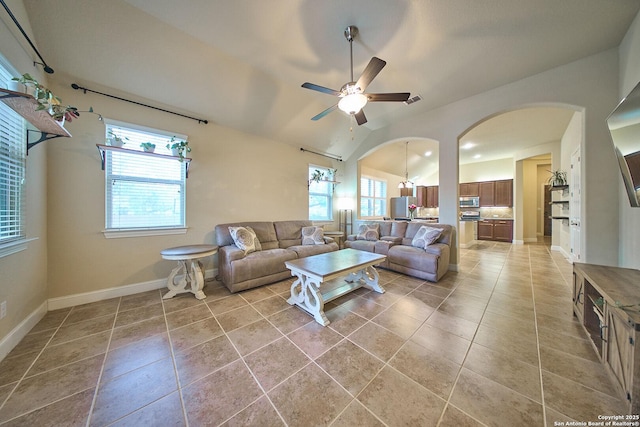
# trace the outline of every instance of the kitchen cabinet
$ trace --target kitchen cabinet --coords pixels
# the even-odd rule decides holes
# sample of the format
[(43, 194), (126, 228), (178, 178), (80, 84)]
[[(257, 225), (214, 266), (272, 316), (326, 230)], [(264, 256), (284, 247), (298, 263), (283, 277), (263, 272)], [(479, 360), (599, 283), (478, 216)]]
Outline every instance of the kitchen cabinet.
[(620, 396), (626, 400), (628, 414), (638, 414), (640, 410), (640, 351), (635, 352), (635, 344), (640, 337), (640, 312), (636, 309), (640, 294), (640, 289), (636, 286), (640, 281), (640, 270), (578, 263), (573, 264), (573, 310), (588, 336), (602, 363), (603, 368), (612, 378)]
[(418, 206), (429, 208), (435, 208), (439, 206), (439, 186), (417, 186), (416, 189), (417, 202)]
[(494, 206), (505, 207), (513, 207), (513, 180), (496, 180), (495, 183)]
[(479, 197), (480, 207), (490, 207), (495, 206), (494, 199), (495, 201), (495, 181), (489, 181), (485, 182), (479, 182)]
[(459, 191), (461, 197), (470, 196), (475, 197), (479, 196), (479, 183), (475, 182), (471, 183), (462, 183), (461, 182)]
[(495, 241), (512, 242), (513, 238), (513, 220), (489, 219), (485, 219), (478, 222), (478, 240), (488, 240)]
[(494, 225), (492, 220), (483, 220), (478, 222), (477, 229), (477, 238), (480, 240), (493, 240)]
[(493, 220), (494, 225), (493, 234), (493, 240), (497, 241), (512, 242), (513, 238), (512, 239), (513, 233), (513, 220)]

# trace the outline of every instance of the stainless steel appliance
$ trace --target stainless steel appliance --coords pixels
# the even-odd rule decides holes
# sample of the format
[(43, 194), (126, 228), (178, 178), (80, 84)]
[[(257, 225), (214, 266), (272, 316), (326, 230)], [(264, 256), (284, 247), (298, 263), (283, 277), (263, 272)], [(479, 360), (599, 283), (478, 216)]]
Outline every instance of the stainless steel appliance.
[(417, 204), (417, 198), (410, 196), (404, 196), (400, 197), (392, 197), (390, 200), (390, 218), (409, 218), (409, 213), (408, 206), (411, 204)]
[(463, 197), (460, 197), (460, 207), (463, 208), (475, 208), (479, 207), (479, 197), (475, 196), (467, 196)]
[(480, 212), (478, 211), (465, 211), (461, 212), (460, 220), (463, 221), (476, 221), (480, 220)]

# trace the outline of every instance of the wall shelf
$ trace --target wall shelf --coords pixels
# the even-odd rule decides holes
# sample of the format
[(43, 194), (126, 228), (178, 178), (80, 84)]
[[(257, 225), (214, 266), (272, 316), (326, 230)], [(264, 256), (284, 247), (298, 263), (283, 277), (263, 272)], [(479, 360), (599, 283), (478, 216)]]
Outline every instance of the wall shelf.
[(4, 89), (0, 89), (0, 100), (20, 115), (38, 130), (40, 134), (39, 139), (30, 143), (27, 136), (27, 154), (29, 149), (43, 141), (59, 137), (71, 137), (71, 135), (63, 126), (61, 122), (54, 120), (48, 112), (44, 110), (37, 110), (39, 105), (33, 96), (24, 93), (12, 91)]
[(550, 186), (551, 191), (555, 191), (564, 190), (569, 188), (569, 185), (562, 185), (560, 186)]
[(562, 200), (560, 201), (552, 201), (548, 203), (551, 205), (560, 204), (564, 204), (568, 205), (570, 202), (567, 200)]
[[(179, 156), (174, 156), (161, 154), (128, 149), (127, 148), (111, 146), (100, 144), (95, 144), (98, 149), (101, 157), (101, 166), (102, 170), (105, 170), (105, 151), (115, 151), (134, 154), (148, 156), (164, 158), (169, 159), (179, 160)], [(189, 169), (190, 163), (192, 159), (190, 158), (183, 158), (182, 163), (184, 163), (186, 168), (186, 176), (188, 179)]]

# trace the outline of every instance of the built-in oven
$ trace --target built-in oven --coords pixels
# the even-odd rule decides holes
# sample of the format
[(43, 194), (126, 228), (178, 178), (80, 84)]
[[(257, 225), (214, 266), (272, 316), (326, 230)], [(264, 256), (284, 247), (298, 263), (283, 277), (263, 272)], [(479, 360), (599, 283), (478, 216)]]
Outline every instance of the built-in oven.
[(479, 207), (479, 197), (475, 196), (466, 196), (464, 197), (460, 197), (460, 205), (458, 205), (462, 208), (475, 208)]

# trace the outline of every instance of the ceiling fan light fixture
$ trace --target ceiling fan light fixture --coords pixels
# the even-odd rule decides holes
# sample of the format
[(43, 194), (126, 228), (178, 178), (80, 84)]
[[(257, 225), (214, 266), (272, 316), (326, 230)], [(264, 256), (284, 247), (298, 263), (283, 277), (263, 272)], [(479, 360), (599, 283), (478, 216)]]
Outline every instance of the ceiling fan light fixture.
[(355, 114), (359, 112), (367, 103), (367, 98), (364, 94), (360, 93), (354, 93), (345, 96), (341, 98), (338, 104), (339, 109), (348, 114)]

